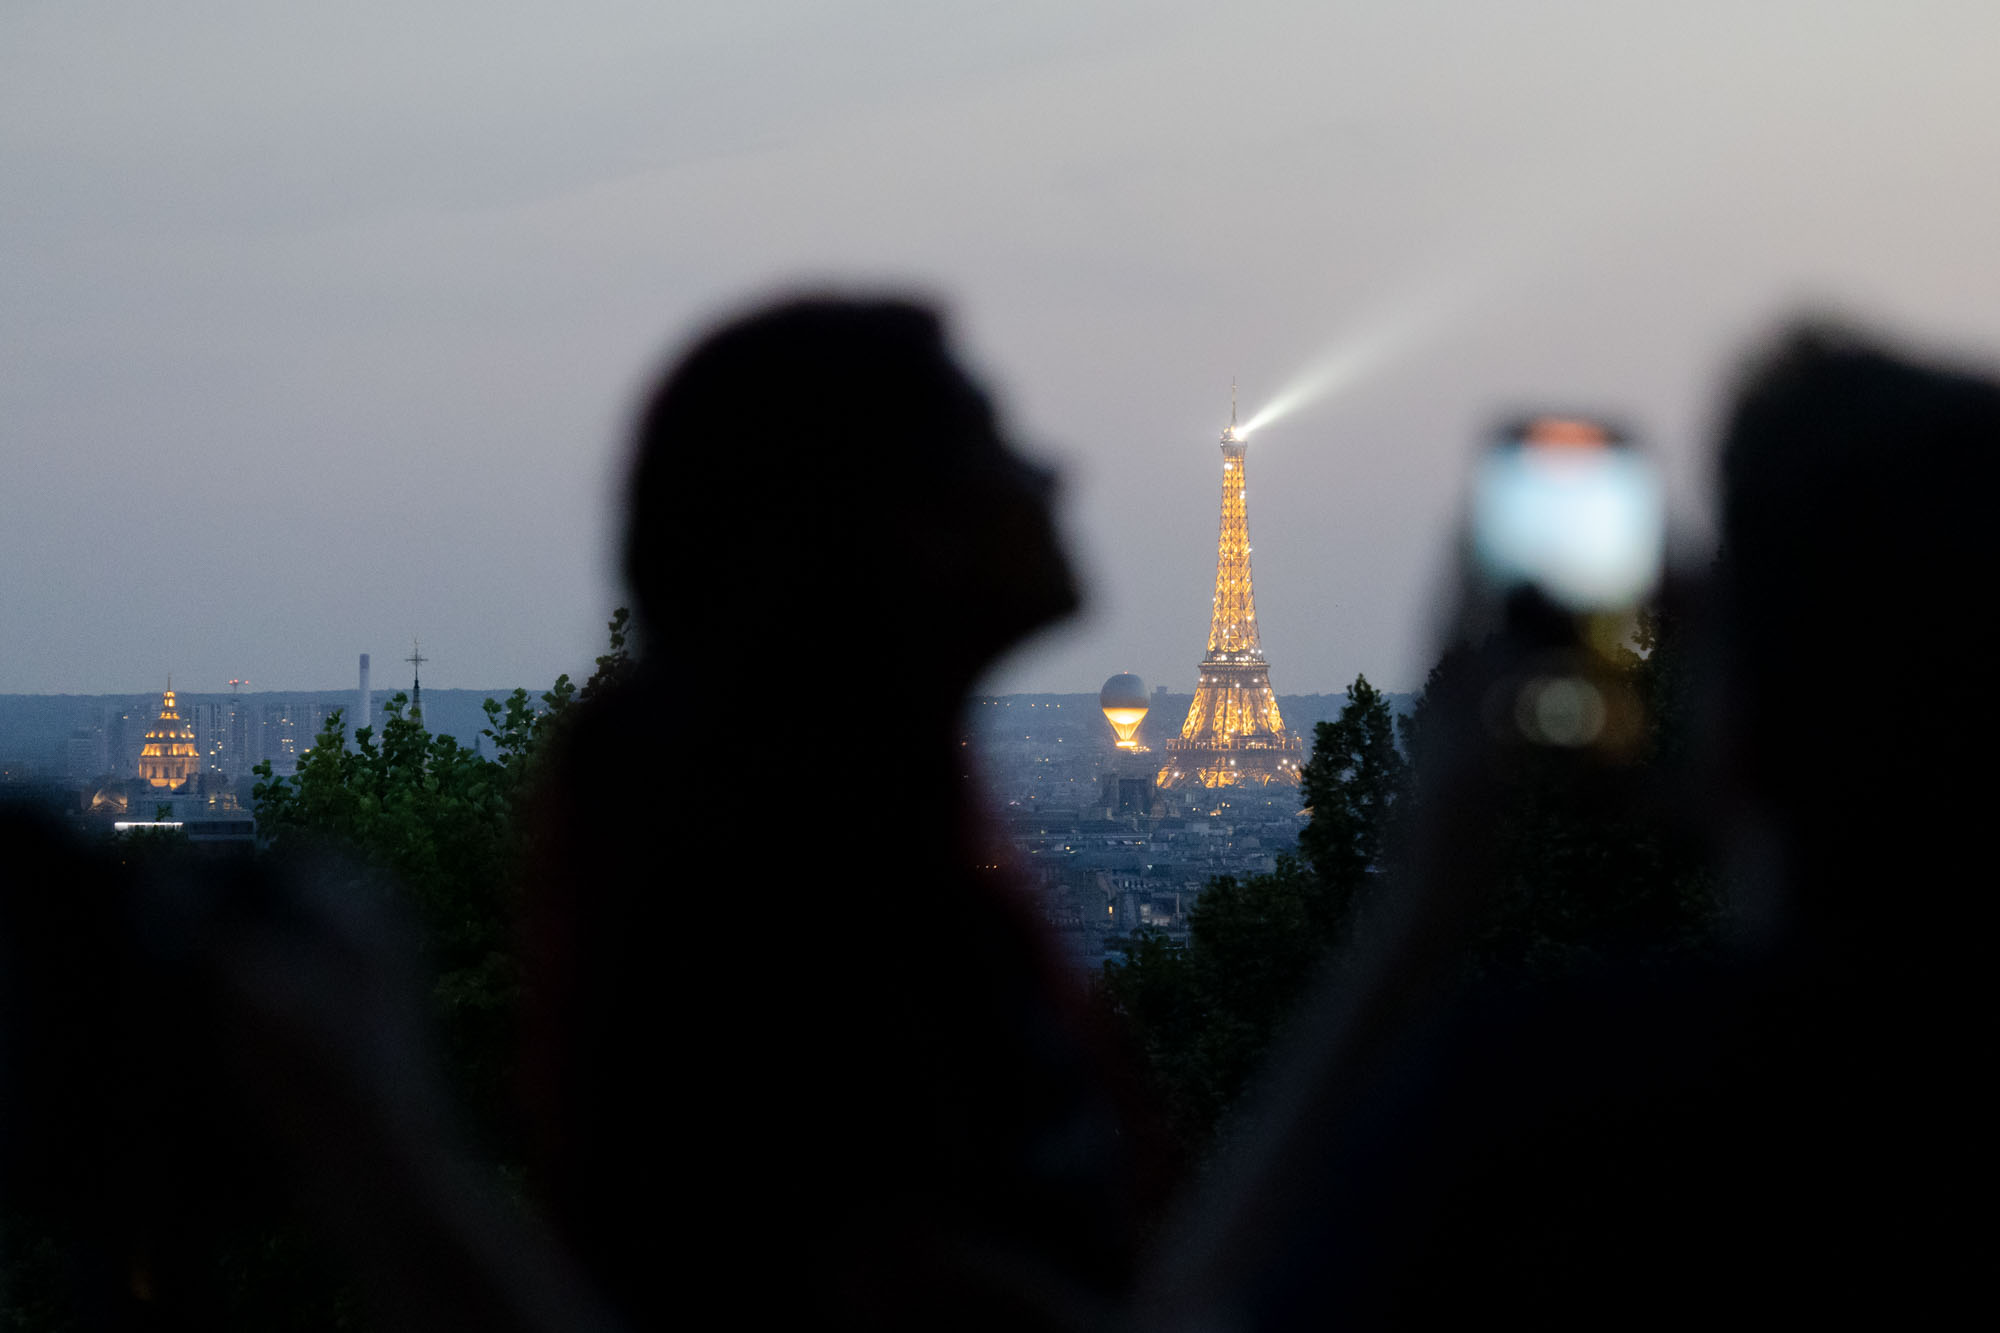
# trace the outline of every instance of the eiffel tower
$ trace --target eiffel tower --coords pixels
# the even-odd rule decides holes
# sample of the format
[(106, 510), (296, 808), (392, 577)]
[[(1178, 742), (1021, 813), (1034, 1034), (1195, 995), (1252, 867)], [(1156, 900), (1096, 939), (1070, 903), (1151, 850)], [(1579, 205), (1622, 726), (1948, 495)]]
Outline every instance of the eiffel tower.
[(1297, 784), (1304, 755), (1300, 739), (1286, 732), (1269, 680), (1256, 622), (1244, 478), (1247, 438), (1236, 426), (1235, 386), (1232, 381), (1230, 426), (1222, 432), (1223, 476), (1215, 598), (1206, 655), (1199, 667), (1199, 684), (1180, 736), (1166, 741), (1167, 760), (1155, 780), (1160, 787)]

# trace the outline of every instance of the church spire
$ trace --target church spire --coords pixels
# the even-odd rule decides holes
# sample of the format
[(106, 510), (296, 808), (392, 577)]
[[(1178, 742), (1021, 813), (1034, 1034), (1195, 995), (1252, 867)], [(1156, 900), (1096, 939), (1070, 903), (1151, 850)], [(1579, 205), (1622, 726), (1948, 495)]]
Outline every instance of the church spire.
[(429, 660), (421, 654), (418, 639), (413, 635), (413, 652), (406, 660), (413, 666), (413, 680), (410, 715), (414, 719), (421, 716), (421, 689), (420, 670), (422, 663)]

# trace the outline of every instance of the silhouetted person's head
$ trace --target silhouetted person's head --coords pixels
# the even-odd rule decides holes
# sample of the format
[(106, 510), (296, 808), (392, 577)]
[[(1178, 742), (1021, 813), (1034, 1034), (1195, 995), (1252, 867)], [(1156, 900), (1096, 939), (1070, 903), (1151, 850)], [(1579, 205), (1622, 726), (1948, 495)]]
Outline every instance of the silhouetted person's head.
[[(755, 656), (747, 668), (768, 677), (805, 670), (804, 651), (822, 668), (850, 658), (856, 671), (877, 672), (887, 649), (945, 692), (960, 693), (991, 658), (1023, 635), (1073, 609), (1076, 594), (1051, 521), (1049, 475), (1020, 458), (1001, 436), (988, 398), (951, 357), (937, 315), (906, 301), (814, 298), (780, 304), (726, 324), (700, 341), (656, 389), (641, 419), (624, 560), (649, 658), (662, 664), (713, 659), (719, 672), (739, 654), (793, 653), (789, 662)], [(880, 681), (900, 691), (912, 681)]]
[(1742, 389), (1729, 422), (1721, 458), (1724, 592), (1735, 748), (1751, 794), (1787, 828), (1804, 858), (1822, 865), (1884, 860), (1909, 864), (1969, 834), (1966, 773), (1991, 762), (1990, 672), (1968, 650), (1986, 622), (1995, 549), (1996, 462), (2000, 460), (2000, 384), (1967, 373), (1915, 364), (1839, 331), (1809, 329), (1792, 334), (1759, 364)]

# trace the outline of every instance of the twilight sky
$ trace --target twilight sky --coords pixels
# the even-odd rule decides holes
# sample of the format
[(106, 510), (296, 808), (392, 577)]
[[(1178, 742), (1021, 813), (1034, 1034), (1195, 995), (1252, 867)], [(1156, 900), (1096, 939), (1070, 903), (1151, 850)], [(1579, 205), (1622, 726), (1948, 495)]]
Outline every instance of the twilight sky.
[(608, 3), (529, 5), (358, 0), (323, 6), (8, 0), (0, 32), (0, 692), (190, 690), (343, 686), (364, 650), (387, 686), (419, 633), (435, 686), (512, 687), (587, 669), (618, 593), (611, 552), (625, 431), (636, 394), (668, 353), (714, 316), (791, 285), (888, 286), (938, 297), (1020, 438), (1064, 470), (1067, 531), (1093, 593), (1087, 616), (1009, 662), (991, 689), (1084, 691), (1119, 669), (1186, 691), (1205, 642), (1229, 378), (1240, 377), (1247, 416), (1321, 365), (1343, 385), (1258, 431), (1247, 464), (1261, 625), (1279, 691), (1337, 691), (1359, 671), (1390, 690), (1419, 685), (1472, 445), (1498, 414), (1529, 405), (1596, 409), (1633, 424), (1661, 455), (1690, 541), (1703, 540), (1707, 439), (1736, 358), (1793, 311), (1827, 308), (1978, 363), (2000, 352), (2000, 4), (1363, 0), (1347, 3)]

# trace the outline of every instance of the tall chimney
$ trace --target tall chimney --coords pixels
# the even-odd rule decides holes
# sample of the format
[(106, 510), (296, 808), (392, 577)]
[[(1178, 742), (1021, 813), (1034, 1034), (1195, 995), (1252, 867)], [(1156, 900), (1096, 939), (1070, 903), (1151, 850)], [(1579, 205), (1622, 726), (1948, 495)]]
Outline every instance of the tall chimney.
[(370, 655), (362, 652), (359, 656), (359, 681), (355, 722), (350, 729), (350, 736), (361, 728), (372, 726), (372, 700), (370, 684)]

